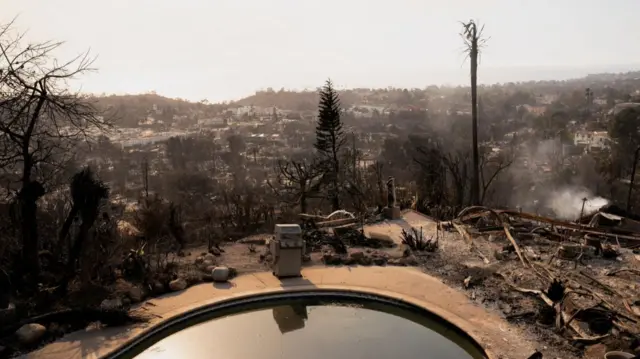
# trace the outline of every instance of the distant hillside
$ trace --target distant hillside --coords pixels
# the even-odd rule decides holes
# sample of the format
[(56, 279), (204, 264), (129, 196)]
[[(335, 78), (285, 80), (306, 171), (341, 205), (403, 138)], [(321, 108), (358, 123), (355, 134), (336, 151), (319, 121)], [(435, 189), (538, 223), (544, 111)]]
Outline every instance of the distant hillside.
[[(294, 110), (316, 110), (319, 98), (317, 91), (305, 91), (299, 92), (283, 90), (278, 91), (268, 90), (266, 91), (258, 91), (253, 95), (232, 103), (228, 106), (244, 106), (275, 107)], [(346, 107), (356, 104), (361, 104), (366, 103), (372, 105), (378, 105), (382, 106), (390, 104), (414, 104), (426, 99), (424, 91), (419, 89), (352, 89), (350, 90), (339, 91), (341, 104)]]
[[(589, 86), (598, 95), (611, 92), (611, 88), (626, 93), (631, 93), (640, 88), (640, 72), (628, 72), (626, 73), (604, 73), (592, 74), (578, 78), (559, 81), (554, 80), (515, 82), (492, 85), (483, 85), (479, 86), (481, 92), (497, 94), (521, 91), (528, 93), (534, 93), (538, 96), (546, 94), (556, 95), (560, 92), (582, 91)], [(442, 96), (452, 96), (460, 100), (468, 96), (468, 86), (457, 86), (453, 87), (439, 86), (429, 86), (425, 88), (406, 89), (398, 88), (369, 89), (363, 88), (339, 91), (342, 107), (349, 107), (353, 105), (394, 106), (392, 105), (404, 106), (409, 105), (419, 107), (426, 107), (428, 103)], [(317, 110), (318, 96), (317, 91), (303, 91), (299, 92), (284, 90), (276, 91), (269, 89), (265, 91), (258, 91), (250, 96), (229, 104), (230, 107), (245, 106), (272, 107), (294, 110)]]
[(114, 117), (117, 125), (125, 127), (137, 127), (138, 123), (143, 121), (150, 117), (161, 121), (166, 124), (171, 124), (176, 117), (186, 117), (190, 119), (194, 119), (210, 117), (217, 115), (227, 106), (219, 104), (195, 103), (180, 99), (174, 99), (165, 97), (151, 93), (152, 94), (128, 95), (119, 95), (101, 96), (95, 97), (98, 108), (106, 112)]

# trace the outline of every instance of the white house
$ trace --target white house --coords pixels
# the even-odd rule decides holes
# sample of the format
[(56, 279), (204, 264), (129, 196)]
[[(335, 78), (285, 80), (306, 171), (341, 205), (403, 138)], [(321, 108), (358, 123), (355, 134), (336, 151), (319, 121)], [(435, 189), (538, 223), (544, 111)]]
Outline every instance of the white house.
[(610, 137), (606, 131), (580, 131), (575, 133), (574, 138), (574, 144), (579, 145), (586, 146), (588, 151), (594, 148), (601, 149), (608, 148), (610, 141)]

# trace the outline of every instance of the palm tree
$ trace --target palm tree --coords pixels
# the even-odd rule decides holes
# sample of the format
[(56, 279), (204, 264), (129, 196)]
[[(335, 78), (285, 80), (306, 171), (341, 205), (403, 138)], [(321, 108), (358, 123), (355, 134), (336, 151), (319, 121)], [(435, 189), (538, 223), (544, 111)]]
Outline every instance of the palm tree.
[(480, 50), (487, 41), (482, 37), (484, 26), (478, 28), (478, 24), (473, 20), (470, 20), (466, 23), (462, 22), (463, 30), (460, 35), (464, 42), (466, 47), (465, 51), (470, 60), (471, 92), (472, 118), (473, 163), (473, 174), (471, 190), (471, 199), (473, 205), (480, 205), (479, 174), (479, 158), (477, 124), (478, 118), (477, 83), (478, 57)]

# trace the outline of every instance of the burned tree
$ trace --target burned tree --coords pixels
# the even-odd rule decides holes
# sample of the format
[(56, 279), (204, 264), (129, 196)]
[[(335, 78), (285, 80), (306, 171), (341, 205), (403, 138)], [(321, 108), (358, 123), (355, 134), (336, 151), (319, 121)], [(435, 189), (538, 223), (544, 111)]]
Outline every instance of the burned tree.
[(514, 155), (512, 150), (497, 154), (494, 154), (490, 151), (485, 150), (482, 155), (480, 165), (480, 185), (481, 195), (479, 201), (480, 205), (484, 205), (492, 185), (499, 176), (499, 175), (510, 167), (514, 160)]
[(306, 160), (297, 161), (293, 160), (291, 161), (279, 161), (277, 164), (277, 173), (279, 181), (279, 189), (285, 193), (290, 195), (295, 199), (292, 201), (299, 205), (301, 213), (307, 213), (307, 207), (308, 199), (317, 196), (319, 191), (322, 169), (316, 161)]
[(468, 23), (462, 23), (463, 29), (461, 36), (465, 44), (467, 53), (470, 60), (471, 94), (472, 128), (473, 172), (471, 189), (472, 199), (472, 204), (476, 205), (480, 204), (480, 164), (478, 144), (478, 109), (477, 86), (478, 58), (481, 48), (486, 42), (482, 35), (484, 26), (478, 28), (478, 24), (471, 19)]
[(330, 200), (332, 207), (334, 211), (340, 209), (340, 200), (339, 196), (341, 188), (340, 183), (340, 173), (341, 167), (340, 154), (346, 140), (342, 125), (340, 103), (338, 93), (334, 88), (331, 80), (327, 80), (320, 92), (320, 97), (318, 118), (316, 128), (316, 141), (314, 146), (318, 153), (320, 158), (323, 171), (323, 178), (328, 187), (327, 196)]
[(0, 27), (0, 166), (7, 179), (3, 186), (17, 192), (14, 198), (14, 220), (19, 228), (22, 242), (22, 269), (38, 275), (38, 237), (36, 215), (38, 198), (44, 195), (47, 184), (74, 154), (73, 149), (79, 140), (86, 139), (90, 128), (104, 129), (107, 124), (89, 99), (68, 90), (66, 81), (90, 70), (91, 61), (86, 54), (61, 64), (54, 60), (51, 53), (61, 46), (60, 42), (24, 44), (22, 35), (14, 33), (11, 23)]

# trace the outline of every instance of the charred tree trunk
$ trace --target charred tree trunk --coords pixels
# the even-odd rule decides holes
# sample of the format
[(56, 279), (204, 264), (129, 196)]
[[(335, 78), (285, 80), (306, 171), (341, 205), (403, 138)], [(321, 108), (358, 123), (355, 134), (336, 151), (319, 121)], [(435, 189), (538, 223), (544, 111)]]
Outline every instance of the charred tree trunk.
[(71, 209), (64, 222), (59, 233), (58, 238), (58, 246), (55, 251), (58, 258), (60, 256), (62, 248), (67, 247), (70, 252), (71, 248), (71, 244), (69, 240), (68, 241), (70, 228), (78, 214), (80, 209), (77, 205), (73, 204)]
[(18, 196), (18, 202), (20, 206), (21, 222), (21, 231), (23, 243), (22, 250), (22, 259), (23, 273), (29, 273), (35, 278), (39, 275), (38, 242), (37, 219), (37, 200), (44, 195), (44, 189), (40, 183), (26, 179)]
[(477, 62), (478, 58), (478, 39), (476, 34), (475, 25), (474, 28), (474, 37), (471, 44), (470, 58), (471, 66), (471, 95), (472, 117), (473, 165), (472, 188), (471, 190), (472, 194), (472, 205), (480, 205), (480, 190), (479, 183), (480, 177), (479, 173), (480, 169), (479, 160), (478, 137), (478, 114), (477, 91), (477, 70), (478, 66)]

